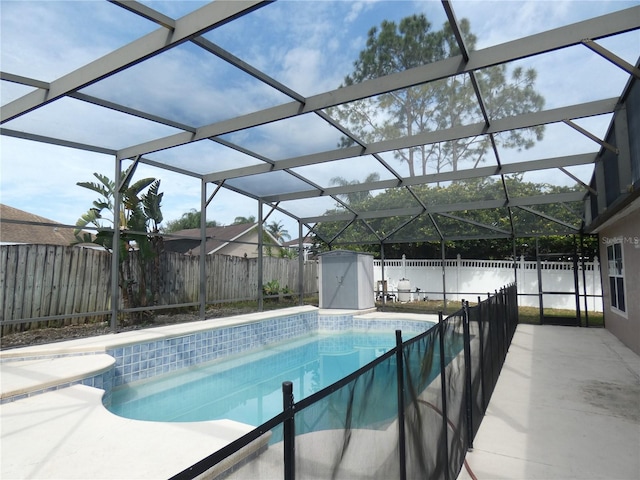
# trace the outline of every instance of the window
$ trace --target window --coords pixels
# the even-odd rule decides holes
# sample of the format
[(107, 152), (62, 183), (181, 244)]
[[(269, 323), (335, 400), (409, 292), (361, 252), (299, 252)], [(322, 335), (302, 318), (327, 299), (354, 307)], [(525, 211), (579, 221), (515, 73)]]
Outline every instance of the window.
[(624, 264), (622, 254), (622, 243), (615, 243), (607, 246), (608, 265), (608, 269), (610, 292), (610, 299), (612, 307), (621, 311), (626, 312), (625, 302), (624, 281)]

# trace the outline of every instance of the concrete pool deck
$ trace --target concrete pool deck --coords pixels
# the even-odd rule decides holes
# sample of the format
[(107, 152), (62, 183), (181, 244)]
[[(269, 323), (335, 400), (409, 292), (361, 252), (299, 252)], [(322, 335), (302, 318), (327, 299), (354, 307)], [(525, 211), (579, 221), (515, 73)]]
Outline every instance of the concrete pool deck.
[[(640, 357), (625, 346), (607, 330), (570, 327), (519, 325), (486, 413), (474, 442), (474, 449), (465, 456), (469, 467), (478, 479), (563, 479), (609, 479), (632, 480), (640, 478)], [(468, 480), (473, 477), (463, 468), (457, 480)]]
[[(519, 325), (486, 415), (467, 459), (471, 469), (479, 479), (639, 479), (640, 473), (640, 358), (604, 329)], [(122, 418), (112, 414), (102, 406), (102, 390), (84, 385), (75, 385), (0, 405), (0, 479), (36, 478), (47, 479), (137, 479), (166, 478), (184, 469), (254, 428), (236, 422), (220, 421), (185, 423), (144, 422)], [(80, 353), (105, 351), (105, 345), (158, 337), (158, 331), (139, 331), (5, 351), (0, 353), (2, 376), (0, 380), (4, 392), (50, 384), (52, 376), (84, 375), (77, 368), (94, 372), (106, 367), (108, 355), (81, 355), (79, 367), (64, 364), (66, 357), (16, 361), (10, 359), (51, 355), (65, 351)], [(204, 321), (193, 324), (165, 327), (175, 332), (204, 328)], [(458, 480), (473, 478), (463, 468)], [(239, 470), (233, 478), (241, 478)]]
[(5, 480), (29, 478), (46, 479), (155, 479), (166, 478), (181, 471), (254, 428), (228, 420), (190, 423), (172, 423), (142, 422), (119, 417), (110, 413), (102, 404), (102, 390), (83, 385), (75, 385), (70, 387), (2, 405), (2, 464), (0, 477)]

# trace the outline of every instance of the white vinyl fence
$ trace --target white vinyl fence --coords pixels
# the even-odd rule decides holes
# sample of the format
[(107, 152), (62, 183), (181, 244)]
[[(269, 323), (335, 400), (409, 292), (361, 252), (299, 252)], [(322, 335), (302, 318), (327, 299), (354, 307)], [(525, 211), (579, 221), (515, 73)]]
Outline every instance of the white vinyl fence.
[[(408, 280), (410, 287), (410, 297), (415, 300), (426, 298), (434, 300), (442, 299), (443, 277), (446, 285), (446, 296), (448, 301), (476, 300), (479, 295), (484, 299), (488, 293), (493, 293), (495, 289), (515, 281), (518, 283), (519, 306), (539, 306), (539, 287), (537, 262), (520, 259), (514, 265), (514, 261), (478, 260), (461, 259), (459, 255), (456, 259), (446, 259), (444, 272), (442, 266), (442, 260), (398, 259), (385, 259), (384, 273), (387, 289), (390, 293), (398, 294), (398, 285), (401, 280)], [(563, 294), (543, 294), (543, 303), (545, 308), (575, 309), (573, 262), (543, 261), (541, 265), (542, 292), (567, 292)], [(600, 264), (597, 258), (591, 262), (585, 262), (584, 276), (586, 280), (587, 306), (589, 311), (602, 311)], [(382, 290), (382, 268), (380, 260), (374, 260), (374, 279), (379, 291)], [(582, 264), (578, 262), (579, 295), (584, 295)], [(585, 308), (584, 297), (580, 298), (580, 310)], [(401, 287), (406, 289), (406, 282), (402, 282)]]

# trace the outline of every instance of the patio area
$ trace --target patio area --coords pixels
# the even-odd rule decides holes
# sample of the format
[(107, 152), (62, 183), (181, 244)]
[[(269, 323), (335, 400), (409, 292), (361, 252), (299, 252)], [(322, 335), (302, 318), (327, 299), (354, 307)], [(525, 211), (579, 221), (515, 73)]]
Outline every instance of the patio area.
[(464, 467), (458, 479), (511, 479), (640, 479), (640, 357), (625, 346), (607, 330), (569, 327), (519, 325), (485, 416), (474, 442), (474, 449), (465, 456), (472, 475)]

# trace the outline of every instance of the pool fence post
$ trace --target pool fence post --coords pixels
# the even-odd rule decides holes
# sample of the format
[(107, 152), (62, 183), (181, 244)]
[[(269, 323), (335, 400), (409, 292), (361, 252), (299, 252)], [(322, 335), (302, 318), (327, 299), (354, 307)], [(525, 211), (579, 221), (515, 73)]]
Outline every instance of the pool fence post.
[(396, 353), (397, 375), (397, 388), (398, 410), (398, 419), (399, 451), (399, 461), (400, 473), (399, 480), (406, 480), (406, 456), (405, 433), (405, 415), (404, 392), (404, 373), (403, 358), (402, 337), (401, 330), (396, 330)]
[(466, 392), (465, 397), (467, 425), (467, 436), (468, 434), (467, 445), (468, 449), (473, 449), (473, 435), (472, 388), (471, 354), (470, 345), (469, 308), (468, 301), (463, 301), (463, 325), (464, 347), (465, 371), (465, 388)]
[(444, 335), (445, 327), (443, 317), (443, 311), (438, 311), (439, 321), (438, 325), (439, 331), (440, 369), (442, 403), (443, 435), (442, 433), (443, 441), (444, 455), (445, 459), (444, 466), (445, 480), (450, 480), (448, 442), (448, 422), (446, 382), (446, 363)]
[(482, 408), (483, 414), (487, 407), (486, 401), (485, 380), (484, 349), (484, 335), (483, 314), (481, 298), (480, 296), (477, 297), (478, 303), (477, 307), (478, 311), (477, 316), (478, 321), (479, 337), (479, 364), (480, 368), (481, 390)]
[(282, 382), (283, 400), (283, 410), (285, 414), (283, 425), (284, 464), (284, 480), (295, 480), (295, 431), (294, 408), (293, 383), (289, 381)]
[(503, 363), (506, 356), (505, 343), (505, 334), (504, 330), (505, 326), (504, 319), (504, 313), (502, 297), (502, 290), (498, 291), (496, 288), (495, 292), (496, 306), (496, 315), (498, 319), (498, 324), (499, 328), (498, 330), (500, 350), (500, 363), (498, 371), (501, 369)]
[[(489, 330), (488, 333), (488, 343), (490, 358), (491, 379), (492, 391), (497, 381), (496, 374), (495, 359), (495, 355), (497, 347), (495, 337), (495, 306), (490, 293), (488, 291), (486, 303), (488, 309), (487, 316)], [(491, 399), (488, 397), (487, 401)]]

